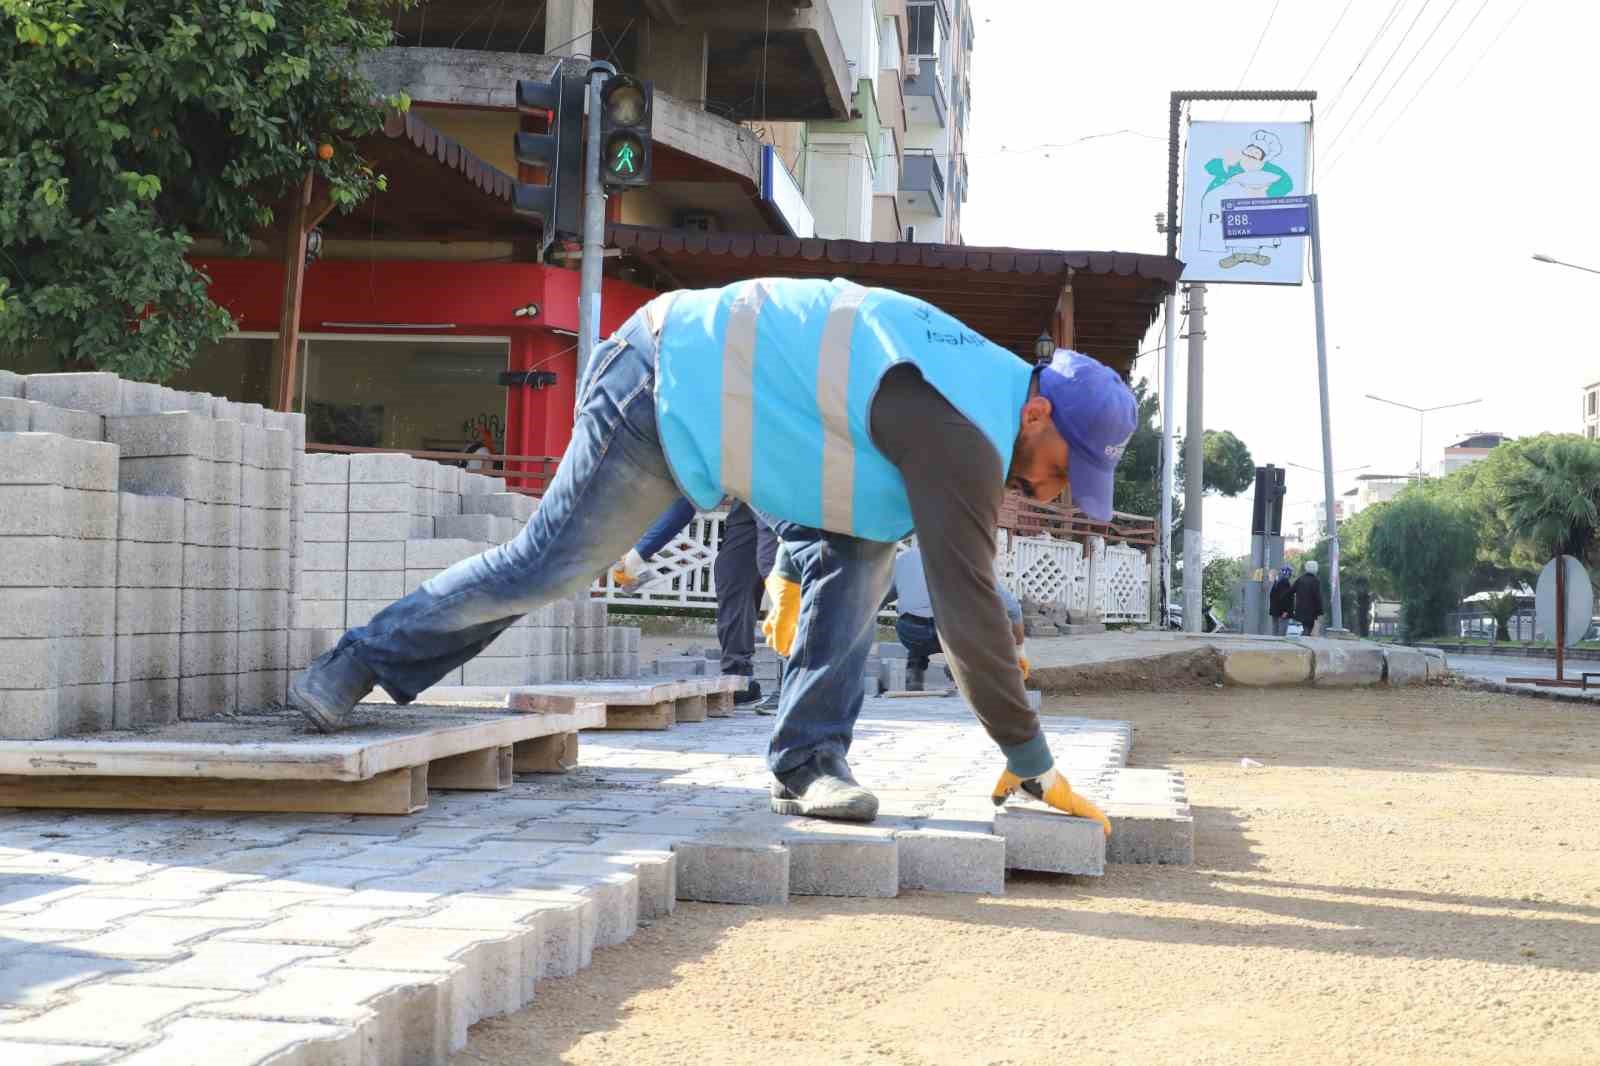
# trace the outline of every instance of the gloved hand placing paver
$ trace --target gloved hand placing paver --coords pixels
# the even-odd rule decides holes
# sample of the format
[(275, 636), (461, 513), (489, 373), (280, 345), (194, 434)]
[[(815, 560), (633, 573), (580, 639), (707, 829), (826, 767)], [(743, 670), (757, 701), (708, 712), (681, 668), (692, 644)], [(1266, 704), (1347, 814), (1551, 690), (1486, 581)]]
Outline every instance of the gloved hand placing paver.
[(1038, 777), (1022, 779), (1008, 769), (1001, 772), (991, 798), (996, 806), (1003, 805), (1018, 789), (1053, 808), (1074, 816), (1092, 819), (1100, 824), (1107, 836), (1111, 835), (1111, 825), (1104, 813), (1093, 803), (1073, 791), (1068, 781), (1053, 766)]

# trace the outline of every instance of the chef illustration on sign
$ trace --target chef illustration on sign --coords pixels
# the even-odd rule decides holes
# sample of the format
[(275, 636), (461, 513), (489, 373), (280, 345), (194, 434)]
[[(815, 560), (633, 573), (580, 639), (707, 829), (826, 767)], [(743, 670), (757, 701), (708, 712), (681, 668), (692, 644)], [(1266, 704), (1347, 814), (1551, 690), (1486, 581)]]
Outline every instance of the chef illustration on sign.
[(1202, 198), (1200, 245), (1202, 251), (1223, 255), (1218, 261), (1219, 268), (1230, 269), (1244, 262), (1264, 266), (1272, 263), (1265, 251), (1281, 244), (1280, 238), (1264, 241), (1258, 238), (1229, 241), (1224, 239), (1221, 204), (1224, 200), (1284, 197), (1294, 189), (1294, 181), (1284, 169), (1272, 161), (1283, 153), (1281, 138), (1266, 130), (1258, 129), (1238, 152), (1209, 160), (1204, 169), (1213, 177)]

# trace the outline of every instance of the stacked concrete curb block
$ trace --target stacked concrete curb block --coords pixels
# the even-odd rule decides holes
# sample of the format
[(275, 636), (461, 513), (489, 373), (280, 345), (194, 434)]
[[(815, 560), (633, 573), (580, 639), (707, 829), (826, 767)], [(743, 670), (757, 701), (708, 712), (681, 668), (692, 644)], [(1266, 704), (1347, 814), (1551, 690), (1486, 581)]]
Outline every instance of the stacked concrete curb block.
[(419, 515), (427, 490), (418, 489), (416, 482), (425, 476), (418, 461), (402, 454), (359, 454), (350, 456), (347, 604), (344, 625), (348, 628), (366, 625), (376, 614), (404, 593), (405, 541), (420, 534), (432, 536), (432, 520)]
[(344, 632), (347, 594), (350, 456), (327, 454), (307, 454), (301, 457), (300, 467), (303, 484), (295, 502), (300, 511), (298, 535), (299, 547), (295, 562), (296, 595), (291, 607), (289, 654), (290, 671), (304, 669), (315, 658), (334, 647)]
[(168, 724), (176, 720), (180, 697), (185, 501), (179, 498), (121, 493), (117, 568), (115, 728), (136, 729)]
[(1319, 687), (1348, 687), (1378, 685), (1385, 678), (1385, 655), (1381, 647), (1353, 641), (1319, 641), (1313, 648), (1313, 684)]
[[(1390, 687), (1400, 687), (1426, 684), (1429, 679), (1430, 658), (1422, 651), (1411, 647), (1387, 646), (1383, 649), (1385, 663), (1385, 680)], [(1435, 672), (1440, 669), (1435, 665)]]
[(240, 512), (239, 668), (238, 699), (243, 708), (281, 703), (286, 699), (290, 592), (293, 557), (292, 501), (293, 435), (286, 429), (263, 425), (242, 425)]
[(112, 726), (114, 716), (117, 533), (116, 448), (101, 443), (32, 432), (0, 434), (0, 580), (5, 607), (0, 618), (0, 738), (40, 739)]

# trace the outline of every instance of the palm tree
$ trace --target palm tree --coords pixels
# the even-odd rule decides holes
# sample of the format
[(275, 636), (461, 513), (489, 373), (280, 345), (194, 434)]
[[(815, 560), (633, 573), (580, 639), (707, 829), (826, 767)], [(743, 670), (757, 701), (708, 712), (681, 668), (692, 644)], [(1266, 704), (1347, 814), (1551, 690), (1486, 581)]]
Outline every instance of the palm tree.
[(1510, 591), (1486, 597), (1484, 602), (1488, 613), (1496, 625), (1495, 640), (1500, 641), (1510, 641), (1508, 622), (1517, 611), (1518, 603), (1516, 595)]
[(1576, 437), (1552, 436), (1527, 449), (1523, 466), (1506, 477), (1501, 504), (1511, 528), (1534, 548), (1540, 558), (1566, 553), (1586, 562), (1591, 558), (1600, 530), (1600, 443)]

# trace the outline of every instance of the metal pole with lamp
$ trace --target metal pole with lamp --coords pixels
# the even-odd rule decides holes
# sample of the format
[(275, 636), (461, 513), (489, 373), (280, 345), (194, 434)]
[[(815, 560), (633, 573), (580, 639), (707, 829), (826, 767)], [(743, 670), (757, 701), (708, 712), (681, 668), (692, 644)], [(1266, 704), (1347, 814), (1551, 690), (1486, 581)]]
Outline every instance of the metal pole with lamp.
[(1417, 475), (1419, 480), (1426, 477), (1424, 466), (1424, 442), (1425, 416), (1429, 413), (1452, 408), (1466, 406), (1482, 402), (1480, 398), (1427, 407), (1419, 407), (1368, 393), (1366, 398), (1398, 407), (1411, 411), (1419, 416), (1419, 442), (1417, 466)]

